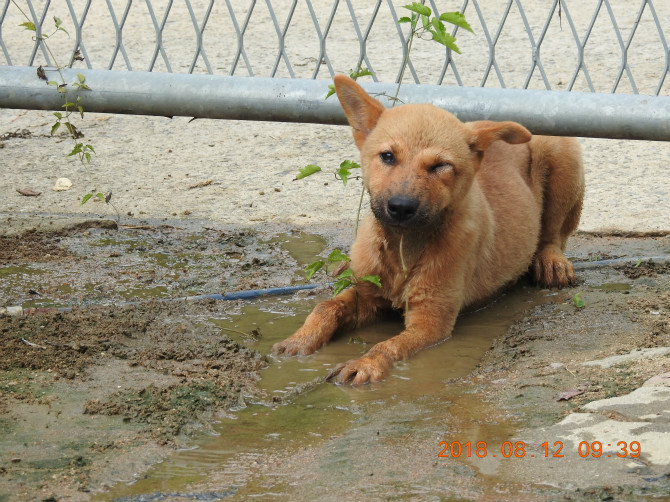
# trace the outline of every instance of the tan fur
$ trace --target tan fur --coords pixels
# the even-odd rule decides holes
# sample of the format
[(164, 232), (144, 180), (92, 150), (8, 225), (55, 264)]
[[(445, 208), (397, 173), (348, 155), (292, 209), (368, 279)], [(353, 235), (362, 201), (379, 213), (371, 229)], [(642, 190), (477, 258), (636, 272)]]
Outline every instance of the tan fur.
[(562, 287), (575, 282), (573, 267), (563, 254), (568, 236), (577, 228), (582, 205), (584, 182), (579, 143), (573, 138), (533, 136), (518, 123), (483, 121), (464, 124), (449, 113), (430, 105), (406, 105), (387, 110), (348, 77), (336, 76), (336, 91), (353, 131), (355, 142), (360, 151), (363, 179), (370, 196), (372, 211), (363, 221), (351, 250), (351, 268), (356, 276), (380, 275), (382, 289), (364, 281), (317, 306), (295, 334), (272, 347), (275, 354), (310, 354), (328, 342), (335, 332), (371, 322), (388, 308), (405, 309), (405, 331), (376, 345), (362, 358), (338, 365), (328, 378), (356, 385), (383, 379), (392, 364), (449, 337), (460, 311), (487, 299), (531, 269), (534, 279), (544, 287)]

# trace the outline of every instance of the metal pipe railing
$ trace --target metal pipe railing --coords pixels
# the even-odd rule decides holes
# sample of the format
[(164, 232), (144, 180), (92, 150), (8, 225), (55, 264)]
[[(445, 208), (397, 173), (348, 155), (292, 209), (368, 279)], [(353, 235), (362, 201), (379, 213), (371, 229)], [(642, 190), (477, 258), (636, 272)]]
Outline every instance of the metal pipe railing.
[[(93, 90), (68, 92), (68, 100), (72, 101), (81, 94), (83, 108), (88, 112), (246, 120), (346, 124), (346, 119), (336, 98), (324, 99), (328, 89), (328, 80), (288, 79), (96, 70), (84, 70), (87, 85)], [(563, 135), (589, 137), (670, 141), (670, 97), (634, 95), (439, 86), (433, 85), (402, 85), (398, 97), (403, 103), (431, 103), (452, 113), (464, 121), (481, 120), (511, 120), (521, 123), (535, 134)], [(64, 95), (38, 78), (34, 67), (0, 67), (0, 108), (62, 110)], [(362, 85), (369, 93), (390, 104), (384, 96), (394, 96), (397, 85), (371, 82)], [(66, 82), (76, 82), (76, 70), (63, 70)], [(53, 70), (46, 68), (47, 76)]]

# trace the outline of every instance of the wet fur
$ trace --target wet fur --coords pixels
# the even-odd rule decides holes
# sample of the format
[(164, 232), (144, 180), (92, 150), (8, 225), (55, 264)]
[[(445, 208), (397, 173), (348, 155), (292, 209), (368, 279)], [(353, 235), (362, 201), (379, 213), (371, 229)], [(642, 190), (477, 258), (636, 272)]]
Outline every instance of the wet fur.
[[(463, 123), (449, 113), (430, 105), (405, 105), (387, 110), (348, 77), (336, 76), (334, 84), (361, 154), (363, 181), (370, 195), (372, 213), (364, 218), (351, 251), (351, 266), (356, 276), (380, 275), (382, 288), (363, 282), (318, 305), (295, 334), (272, 347), (275, 354), (311, 354), (327, 342), (336, 331), (370, 323), (388, 308), (405, 309), (405, 330), (396, 336), (379, 343), (361, 358), (338, 365), (328, 377), (337, 382), (359, 384), (382, 379), (395, 361), (406, 359), (421, 349), (449, 338), (459, 312), (489, 297), (530, 270), (537, 283), (546, 287), (563, 287), (575, 282), (573, 267), (563, 255), (568, 236), (577, 228), (582, 205), (584, 182), (579, 142), (572, 138), (533, 136), (518, 123), (486, 121)], [(397, 210), (397, 200), (410, 205), (406, 216)], [(395, 162), (388, 164), (389, 152)]]

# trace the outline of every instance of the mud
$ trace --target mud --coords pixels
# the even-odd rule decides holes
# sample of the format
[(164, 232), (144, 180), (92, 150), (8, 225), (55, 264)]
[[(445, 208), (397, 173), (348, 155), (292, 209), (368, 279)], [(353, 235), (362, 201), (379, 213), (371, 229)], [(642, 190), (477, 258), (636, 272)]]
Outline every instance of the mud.
[[(31, 227), (15, 220), (17, 231), (0, 237), (0, 298), (3, 307), (21, 306), (23, 316), (0, 315), (0, 449), (4, 452), (0, 469), (0, 500), (168, 500), (273, 497), (282, 500), (310, 497), (337, 499), (455, 497), (467, 499), (570, 499), (576, 488), (583, 497), (651, 498), (668, 489), (667, 475), (650, 466), (606, 486), (570, 474), (570, 484), (538, 470), (527, 471), (502, 459), (438, 459), (439, 441), (486, 441), (491, 447), (546, 426), (595, 399), (625, 394), (653, 375), (670, 370), (667, 356), (605, 368), (581, 365), (585, 361), (642, 349), (670, 346), (670, 271), (667, 264), (636, 259), (670, 253), (670, 240), (663, 236), (639, 238), (578, 234), (568, 253), (588, 267), (579, 269), (580, 285), (563, 291), (541, 291), (527, 284), (516, 288), (485, 309), (462, 317), (451, 340), (395, 367), (386, 382), (360, 390), (323, 383), (328, 367), (366, 351), (371, 344), (400, 330), (399, 319), (344, 336), (313, 357), (279, 360), (268, 356), (270, 345), (291, 333), (326, 291), (249, 302), (184, 299), (190, 295), (302, 284), (302, 266), (343, 239), (340, 230), (312, 236), (298, 228), (272, 227), (245, 229), (170, 221), (142, 222), (124, 226), (95, 220), (62, 226), (47, 222)], [(630, 262), (595, 268), (600, 260), (632, 257)], [(574, 301), (577, 292), (586, 305), (579, 309)]]
[[(0, 296), (3, 308), (21, 307), (25, 315), (0, 315), (0, 423), (3, 464), (0, 468), (0, 499), (11, 495), (18, 500), (42, 498), (83, 497), (89, 490), (111, 484), (110, 471), (127, 478), (179, 447), (192, 435), (208, 430), (216, 414), (245, 407), (247, 399), (261, 401), (266, 398), (256, 385), (260, 370), (268, 365), (265, 355), (236, 343), (208, 320), (225, 318), (240, 309), (240, 302), (169, 300), (201, 292), (214, 293), (285, 285), (297, 278), (297, 263), (278, 243), (292, 240), (290, 233), (273, 240), (256, 232), (201, 229), (196, 233), (168, 225), (137, 225), (125, 227), (93, 221), (86, 224), (69, 225), (54, 232), (43, 232), (43, 224), (33, 231), (0, 237)], [(127, 453), (133, 453), (134, 462), (126, 462)]]

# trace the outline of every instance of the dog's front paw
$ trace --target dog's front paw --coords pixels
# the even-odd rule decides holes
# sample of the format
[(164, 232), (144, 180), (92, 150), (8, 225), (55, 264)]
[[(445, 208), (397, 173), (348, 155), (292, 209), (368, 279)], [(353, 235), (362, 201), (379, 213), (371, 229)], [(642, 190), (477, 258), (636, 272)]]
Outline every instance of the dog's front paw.
[(274, 354), (281, 355), (295, 356), (298, 355), (310, 355), (320, 348), (321, 344), (315, 337), (303, 334), (299, 331), (286, 339), (273, 345), (271, 350)]
[(377, 382), (383, 379), (392, 364), (388, 358), (381, 354), (367, 355), (359, 359), (347, 361), (346, 363), (340, 363), (327, 375), (326, 380), (341, 384), (348, 383), (352, 385), (359, 385)]
[(536, 257), (533, 266), (535, 279), (537, 283), (545, 287), (551, 288), (556, 287), (560, 288), (568, 286), (576, 282), (573, 265), (567, 259), (562, 252), (551, 249), (543, 249)]

